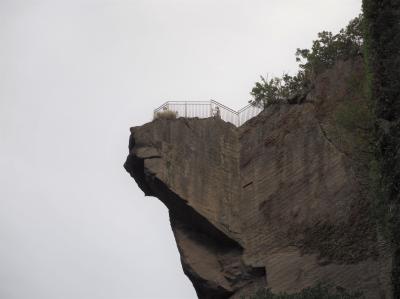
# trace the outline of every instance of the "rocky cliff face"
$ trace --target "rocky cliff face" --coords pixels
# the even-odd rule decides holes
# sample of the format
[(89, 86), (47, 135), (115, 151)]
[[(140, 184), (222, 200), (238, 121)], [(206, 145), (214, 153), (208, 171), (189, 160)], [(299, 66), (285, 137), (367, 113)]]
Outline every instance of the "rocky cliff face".
[(139, 127), (131, 128), (129, 152), (125, 167), (146, 195), (158, 197), (169, 209), (171, 224), (180, 254), (184, 272), (193, 283), (199, 298), (236, 298), (254, 293), (259, 288), (268, 287), (275, 293), (283, 292), (294, 293), (320, 282), (351, 290), (361, 290), (367, 298), (390, 298), (390, 256), (368, 216), (368, 201), (355, 160), (334, 132), (334, 116), (338, 108), (351, 94), (349, 78), (362, 78), (362, 62), (340, 62), (316, 80), (314, 88), (301, 103), (272, 105), (258, 116), (239, 128), (216, 118), (196, 119), (157, 120)]

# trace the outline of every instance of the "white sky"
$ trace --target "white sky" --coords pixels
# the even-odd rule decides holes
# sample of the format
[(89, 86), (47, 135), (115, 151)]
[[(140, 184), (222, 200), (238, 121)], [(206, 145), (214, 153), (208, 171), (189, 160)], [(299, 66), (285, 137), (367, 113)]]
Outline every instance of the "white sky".
[(217, 100), (235, 109), (246, 105), (254, 82), (262, 75), (280, 75), (285, 71), (294, 72), (296, 64), (294, 54), (297, 47), (309, 47), (317, 32), (325, 29), (336, 31), (361, 11), (361, 0), (129, 0), (0, 0), (0, 299), (55, 299), (196, 298), (190, 281), (184, 276), (166, 210), (155, 198), (146, 198), (122, 167), (127, 154), (129, 127), (151, 121), (152, 110), (167, 100)]

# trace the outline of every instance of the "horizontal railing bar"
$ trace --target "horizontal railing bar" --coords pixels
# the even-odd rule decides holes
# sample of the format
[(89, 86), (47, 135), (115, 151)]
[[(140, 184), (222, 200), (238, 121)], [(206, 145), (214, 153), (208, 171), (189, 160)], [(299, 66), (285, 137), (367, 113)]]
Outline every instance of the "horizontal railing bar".
[(214, 100), (211, 100), (211, 102), (226, 109), (227, 110), (232, 112), (233, 113), (237, 114), (237, 111), (234, 110)]
[(254, 106), (253, 106), (250, 104), (248, 104), (248, 105), (244, 107), (239, 110), (238, 109), (238, 113), (242, 112), (246, 110), (251, 107), (258, 108)]
[(184, 103), (171, 103), (171, 102), (166, 105), (163, 106), (165, 106), (169, 105), (180, 106), (208, 106), (211, 104), (209, 103), (186, 103), (188, 104)]
[(211, 102), (209, 101), (168, 101), (165, 103), (205, 103), (209, 104)]

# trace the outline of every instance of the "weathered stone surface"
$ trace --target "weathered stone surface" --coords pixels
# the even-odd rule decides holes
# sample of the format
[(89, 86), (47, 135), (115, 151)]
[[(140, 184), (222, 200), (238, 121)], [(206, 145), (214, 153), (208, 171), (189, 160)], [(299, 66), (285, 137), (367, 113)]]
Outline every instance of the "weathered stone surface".
[[(352, 290), (361, 290), (369, 298), (389, 298), (390, 257), (384, 253), (384, 244), (379, 242), (375, 227), (368, 219), (368, 203), (352, 164), (352, 160), (329, 135), (329, 118), (345, 87), (338, 90), (333, 86), (340, 86), (343, 77), (333, 74), (322, 78), (304, 102), (298, 105), (272, 105), (258, 116), (239, 128), (215, 118), (197, 119), (156, 120), (140, 127), (131, 128), (129, 152), (125, 167), (146, 194), (160, 199), (169, 208), (172, 227), (180, 254), (184, 271), (192, 281), (199, 298), (235, 298), (252, 293), (259, 288), (267, 286), (274, 292), (296, 292), (320, 282)], [(338, 70), (346, 66), (351, 71), (354, 66), (338, 65)]]

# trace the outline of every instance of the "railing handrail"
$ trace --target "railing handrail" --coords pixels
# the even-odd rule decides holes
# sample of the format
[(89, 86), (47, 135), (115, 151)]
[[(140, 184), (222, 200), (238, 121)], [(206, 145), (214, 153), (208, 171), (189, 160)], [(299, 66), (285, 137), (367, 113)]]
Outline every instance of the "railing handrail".
[(214, 100), (211, 100), (210, 102), (215, 104), (216, 105), (221, 107), (235, 114), (238, 114), (238, 112), (218, 102)]
[(256, 106), (251, 105), (253, 104), (249, 104), (237, 111), (238, 113), (239, 114), (244, 111), (252, 107), (256, 108), (260, 108)]
[[(159, 112), (166, 106), (168, 110), (170, 106), (179, 106), (180, 108), (175, 107), (175, 112), (181, 111), (184, 117), (188, 117), (187, 114), (187, 109), (192, 108), (196, 106), (209, 106), (210, 110), (209, 113), (204, 114), (204, 110), (200, 110), (200, 114), (198, 109), (194, 114), (192, 109), (190, 113), (192, 117), (199, 117), (201, 118), (213, 116), (213, 105), (225, 111), (220, 111), (220, 117), (226, 121), (231, 123), (237, 126), (241, 126), (245, 122), (259, 114), (263, 109), (249, 104), (237, 111), (222, 104), (214, 100), (207, 101), (167, 101), (163, 104), (154, 110), (154, 118), (157, 114)], [(254, 110), (251, 110), (242, 116), (241, 114), (251, 108)], [(183, 106), (186, 108), (184, 114), (181, 110)]]
[(160, 106), (153, 111), (155, 112), (160, 109), (166, 105), (167, 105), (168, 101), (164, 103)]

